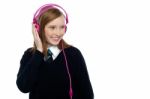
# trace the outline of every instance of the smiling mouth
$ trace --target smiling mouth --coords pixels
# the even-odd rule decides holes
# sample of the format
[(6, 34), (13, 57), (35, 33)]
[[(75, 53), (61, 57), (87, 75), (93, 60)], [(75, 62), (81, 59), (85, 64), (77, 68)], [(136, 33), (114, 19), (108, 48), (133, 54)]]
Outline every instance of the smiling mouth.
[(52, 40), (60, 40), (62, 38), (60, 37), (51, 37)]

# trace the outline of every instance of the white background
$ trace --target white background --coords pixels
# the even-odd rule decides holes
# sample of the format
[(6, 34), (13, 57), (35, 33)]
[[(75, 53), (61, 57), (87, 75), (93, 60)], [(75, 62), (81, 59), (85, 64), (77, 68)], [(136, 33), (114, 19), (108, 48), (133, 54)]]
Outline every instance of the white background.
[(67, 33), (65, 36), (65, 40), (69, 43), (79, 48), (85, 58), (91, 81), (94, 91), (95, 99), (150, 99), (150, 4), (149, 0), (4, 0), (0, 2), (0, 56), (0, 99), (28, 99), (28, 94), (24, 94), (20, 92), (17, 88), (16, 83), (16, 77), (19, 67), (19, 63), (21, 58), (24, 51), (33, 44), (33, 40), (31, 30), (31, 25), (34, 12), (43, 4), (52, 2), (60, 5), (64, 7), (69, 15), (69, 21)]

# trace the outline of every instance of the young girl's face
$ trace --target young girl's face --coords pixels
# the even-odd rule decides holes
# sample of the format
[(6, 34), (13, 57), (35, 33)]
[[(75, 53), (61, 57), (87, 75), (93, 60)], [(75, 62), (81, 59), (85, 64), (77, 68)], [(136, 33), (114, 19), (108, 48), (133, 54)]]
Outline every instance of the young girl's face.
[(58, 45), (60, 41), (63, 37), (63, 36), (65, 33), (65, 29), (66, 27), (65, 22), (65, 18), (63, 15), (59, 17), (52, 21), (47, 24), (46, 25), (44, 29), (45, 33), (46, 41), (47, 39), (48, 46), (57, 45)]

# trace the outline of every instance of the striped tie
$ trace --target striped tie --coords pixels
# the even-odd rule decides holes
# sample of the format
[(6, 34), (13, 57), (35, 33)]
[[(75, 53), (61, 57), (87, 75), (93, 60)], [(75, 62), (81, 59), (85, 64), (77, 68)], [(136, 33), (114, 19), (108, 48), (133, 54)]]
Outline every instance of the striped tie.
[(51, 63), (53, 61), (52, 54), (51, 50), (49, 49), (48, 48), (47, 55), (47, 60), (45, 60), (49, 63)]

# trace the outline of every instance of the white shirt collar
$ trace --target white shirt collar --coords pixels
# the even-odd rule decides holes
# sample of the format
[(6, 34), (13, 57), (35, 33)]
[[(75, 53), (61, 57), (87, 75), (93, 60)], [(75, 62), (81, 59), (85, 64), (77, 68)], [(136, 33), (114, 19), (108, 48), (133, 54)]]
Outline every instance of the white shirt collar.
[(51, 50), (52, 54), (53, 60), (59, 55), (60, 51), (60, 49), (56, 46), (50, 46), (52, 47), (47, 48)]

